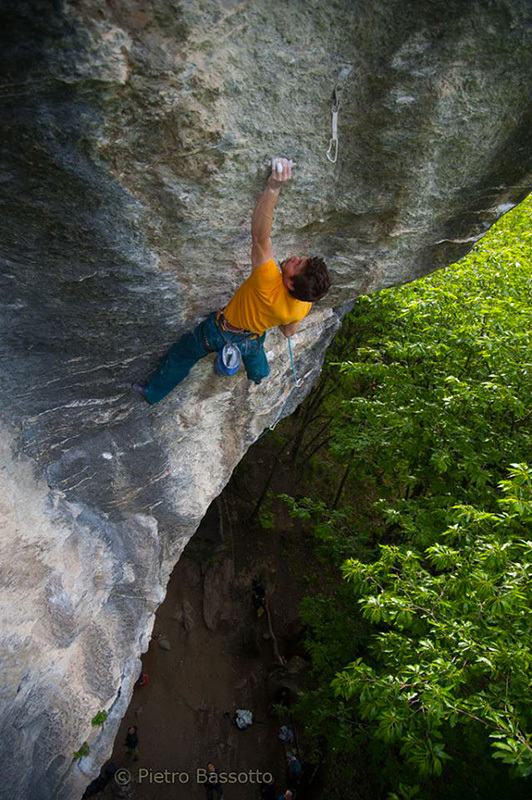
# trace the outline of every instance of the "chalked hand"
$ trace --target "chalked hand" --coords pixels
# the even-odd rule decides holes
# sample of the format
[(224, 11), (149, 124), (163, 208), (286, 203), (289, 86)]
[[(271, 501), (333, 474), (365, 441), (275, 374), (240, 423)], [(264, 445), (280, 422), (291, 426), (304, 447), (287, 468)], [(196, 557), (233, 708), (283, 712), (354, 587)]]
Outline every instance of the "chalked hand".
[(269, 180), (270, 185), (274, 187), (278, 187), (291, 178), (292, 161), (283, 157), (274, 157), (272, 160), (271, 172)]

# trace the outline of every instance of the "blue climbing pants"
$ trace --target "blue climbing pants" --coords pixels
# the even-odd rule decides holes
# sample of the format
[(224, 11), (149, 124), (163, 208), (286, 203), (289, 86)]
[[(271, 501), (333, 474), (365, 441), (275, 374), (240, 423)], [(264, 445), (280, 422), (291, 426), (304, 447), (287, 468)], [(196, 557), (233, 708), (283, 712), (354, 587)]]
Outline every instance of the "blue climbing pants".
[(191, 332), (185, 333), (171, 349), (152, 376), (144, 392), (145, 399), (151, 404), (155, 404), (162, 399), (187, 376), (191, 368), (202, 358), (213, 352), (218, 352), (227, 343), (235, 344), (239, 347), (248, 378), (258, 384), (269, 374), (269, 367), (264, 349), (265, 334), (252, 338), (222, 329), (216, 318), (216, 312), (213, 312)]

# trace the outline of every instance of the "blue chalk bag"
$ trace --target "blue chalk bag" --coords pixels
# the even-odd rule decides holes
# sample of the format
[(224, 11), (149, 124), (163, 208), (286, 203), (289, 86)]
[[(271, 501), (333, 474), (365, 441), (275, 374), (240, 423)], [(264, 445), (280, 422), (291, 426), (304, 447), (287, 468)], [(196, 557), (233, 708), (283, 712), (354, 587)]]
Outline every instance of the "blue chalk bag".
[(241, 364), (242, 359), (240, 349), (234, 344), (226, 343), (222, 349), (217, 354), (214, 364), (214, 370), (216, 374), (223, 376), (229, 376), (235, 374), (238, 370)]

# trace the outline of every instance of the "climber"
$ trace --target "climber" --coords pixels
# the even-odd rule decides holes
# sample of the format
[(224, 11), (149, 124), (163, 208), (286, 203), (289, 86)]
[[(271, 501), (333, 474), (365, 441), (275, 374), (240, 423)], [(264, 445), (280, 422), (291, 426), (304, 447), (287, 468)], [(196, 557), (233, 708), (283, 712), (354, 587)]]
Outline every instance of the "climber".
[(248, 378), (258, 384), (269, 375), (269, 367), (264, 349), (265, 331), (278, 325), (285, 337), (291, 337), (296, 331), (300, 322), (309, 312), (312, 302), (321, 299), (331, 286), (326, 265), (320, 257), (301, 257), (294, 255), (280, 263), (280, 271), (274, 260), (270, 235), (274, 210), (281, 188), (291, 177), (292, 164), (287, 158), (275, 158), (272, 163), (272, 169), (265, 188), (259, 197), (252, 216), (252, 274), (239, 288), (223, 311), (213, 312), (191, 332), (184, 334), (170, 350), (147, 384), (135, 383), (132, 388), (151, 404), (157, 403), (185, 378), (196, 362), (211, 352), (220, 352), (227, 343), (236, 344), (241, 353)]

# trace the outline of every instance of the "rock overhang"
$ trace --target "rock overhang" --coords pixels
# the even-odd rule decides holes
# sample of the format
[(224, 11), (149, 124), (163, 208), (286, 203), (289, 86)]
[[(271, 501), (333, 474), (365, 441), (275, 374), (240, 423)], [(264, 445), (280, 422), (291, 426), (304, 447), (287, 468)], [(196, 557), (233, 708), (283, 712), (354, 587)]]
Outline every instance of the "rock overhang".
[[(4, 173), (2, 255), (2, 437), (4, 594), (2, 604), (4, 658), (2, 769), (9, 792), (21, 798), (77, 797), (105, 758), (128, 700), (170, 572), (212, 499), (220, 492), (242, 455), (265, 427), (293, 409), (312, 385), (347, 303), (359, 294), (412, 280), (463, 256), (494, 221), (530, 191), (532, 168), (529, 90), (532, 67), (532, 13), (526, 1), (410, 3), (401, 1), (269, 4), (179, 3), (168, 0), (50, 4), (34, 0), (5, 7), (3, 108)], [(272, 378), (257, 390), (240, 374), (230, 381), (214, 377), (207, 359), (163, 405), (148, 409), (128, 392), (131, 381), (148, 372), (180, 333), (212, 309), (221, 307), (249, 271), (251, 209), (264, 181), (269, 157), (280, 152), (296, 161), (294, 182), (283, 191), (276, 214), (274, 242), (279, 259), (292, 252), (322, 254), (331, 265), (335, 290), (312, 314), (294, 340), (295, 359), (305, 387), (292, 395), (290, 363), (280, 333), (267, 335)], [(325, 157), (330, 135), (332, 90), (339, 86), (339, 160), (332, 166)], [(73, 766), (71, 755), (88, 737), (91, 754)], [(91, 728), (91, 718), (103, 707), (110, 713), (103, 730)], [(12, 755), (16, 752), (27, 767), (22, 774)]]

